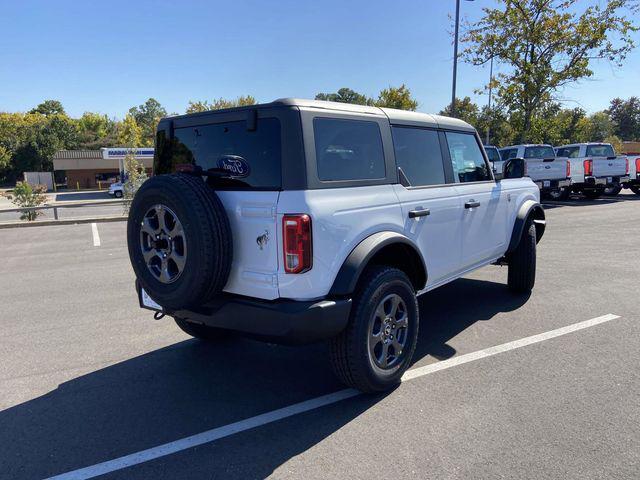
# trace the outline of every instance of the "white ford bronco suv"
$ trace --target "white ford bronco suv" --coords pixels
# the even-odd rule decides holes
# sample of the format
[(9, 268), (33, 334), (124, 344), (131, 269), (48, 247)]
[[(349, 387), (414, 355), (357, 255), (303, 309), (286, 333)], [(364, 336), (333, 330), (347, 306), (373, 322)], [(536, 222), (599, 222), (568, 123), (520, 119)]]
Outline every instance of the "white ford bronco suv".
[(128, 247), (141, 306), (174, 318), (180, 328), (195, 337), (214, 341), (230, 330), (281, 343), (307, 343), (329, 339), (332, 364), (338, 377), (345, 383), (368, 393), (393, 387), (411, 363), (420, 323), (417, 296), (491, 263), (508, 264), (508, 285), (513, 292), (528, 293), (535, 283), (536, 245), (545, 231), (545, 217), (536, 185), (525, 174), (522, 159), (506, 162), (504, 179), (495, 181), (476, 130), (464, 121), (414, 112), (319, 101), (284, 99), (265, 104), (165, 118), (158, 125), (153, 176), (141, 186), (132, 202), (128, 222)]

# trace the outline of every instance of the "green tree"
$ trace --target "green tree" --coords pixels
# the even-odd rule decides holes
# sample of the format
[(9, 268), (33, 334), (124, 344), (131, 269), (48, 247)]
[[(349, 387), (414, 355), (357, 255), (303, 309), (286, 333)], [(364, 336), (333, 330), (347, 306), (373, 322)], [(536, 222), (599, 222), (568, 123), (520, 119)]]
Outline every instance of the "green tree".
[[(455, 117), (464, 121), (476, 127), (478, 121), (479, 109), (477, 105), (472, 101), (470, 97), (466, 96), (462, 100), (458, 98), (455, 99)], [(444, 109), (439, 112), (440, 115), (451, 116), (451, 103), (444, 108)]]
[(376, 106), (406, 110), (415, 111), (418, 105), (418, 102), (412, 98), (410, 90), (403, 84), (399, 87), (388, 87), (387, 89), (383, 89), (379, 94), (377, 101), (375, 102)]
[(490, 108), (485, 105), (478, 116), (477, 123), (474, 125), (479, 133), (483, 142), (486, 142), (487, 129), (489, 129), (489, 144), (497, 146), (506, 146), (514, 143), (514, 130), (510, 122), (508, 114), (499, 105), (495, 105)]
[(119, 123), (118, 128), (117, 139), (120, 146), (134, 148), (142, 146), (142, 129), (137, 123), (133, 115), (129, 114)]
[(85, 112), (80, 119), (77, 120), (79, 132), (79, 147), (85, 149), (97, 149), (101, 147), (108, 147), (117, 146), (117, 141), (116, 122), (110, 119), (105, 115), (97, 113)]
[(636, 140), (640, 140), (640, 98), (633, 96), (626, 100), (616, 98), (611, 100), (609, 109), (607, 111), (611, 118), (614, 124), (614, 134), (625, 140), (631, 141)]
[(374, 105), (375, 101), (372, 99), (349, 88), (344, 87), (333, 93), (318, 93), (315, 97), (316, 100), (328, 101), (364, 105)]
[(623, 151), (624, 150), (624, 146), (623, 142), (619, 137), (615, 135), (610, 135), (612, 136), (607, 137), (603, 140), (605, 143), (609, 143), (613, 146), (614, 150), (614, 151), (618, 153)]
[(66, 113), (61, 102), (56, 100), (46, 100), (30, 111), (29, 113), (38, 113), (46, 116), (51, 115), (56, 115), (60, 114), (62, 115), (66, 115)]
[(153, 98), (149, 98), (144, 104), (130, 108), (128, 114), (135, 119), (136, 122), (140, 129), (140, 138), (139, 143), (135, 146), (153, 146), (154, 142), (157, 125), (161, 118), (167, 116), (167, 112), (157, 100)]
[(475, 65), (483, 65), (493, 58), (506, 68), (494, 78), (495, 90), (500, 101), (511, 111), (518, 111), (521, 115), (521, 126), (518, 136), (521, 141), (531, 140), (532, 119), (546, 104), (553, 100), (556, 92), (564, 86), (593, 75), (590, 64), (593, 59), (605, 59), (620, 66), (634, 45), (632, 34), (638, 29), (631, 20), (638, 7), (633, 0), (607, 0), (603, 2), (592, 2), (572, 0), (498, 0), (500, 8), (484, 8), (484, 16), (469, 27), (462, 40), (468, 45), (461, 54), (466, 61)]
[[(46, 191), (46, 186), (42, 185), (32, 185), (26, 182), (18, 182), (12, 192), (8, 197), (14, 204), (21, 208), (34, 207), (44, 204), (47, 200)], [(21, 213), (20, 219), (31, 221), (36, 220), (37, 217), (42, 214), (42, 210), (29, 210)]]
[(124, 159), (124, 167), (126, 174), (126, 178), (123, 185), (124, 207), (124, 214), (128, 213), (131, 202), (137, 191), (140, 187), (148, 178), (144, 164), (136, 158), (136, 151), (133, 149), (127, 153)]
[(186, 111), (187, 114), (229, 108), (254, 105), (257, 103), (255, 98), (250, 95), (245, 96), (240, 96), (235, 99), (229, 100), (222, 98), (217, 99), (210, 103), (207, 101), (189, 101)]

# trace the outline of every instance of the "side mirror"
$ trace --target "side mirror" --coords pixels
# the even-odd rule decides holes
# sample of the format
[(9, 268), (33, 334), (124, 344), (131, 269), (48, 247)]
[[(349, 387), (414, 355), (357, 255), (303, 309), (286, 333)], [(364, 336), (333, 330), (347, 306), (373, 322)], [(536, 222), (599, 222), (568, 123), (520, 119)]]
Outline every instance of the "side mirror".
[(525, 160), (522, 158), (513, 158), (508, 160), (504, 163), (503, 170), (503, 179), (520, 178), (524, 177), (526, 173), (525, 168)]

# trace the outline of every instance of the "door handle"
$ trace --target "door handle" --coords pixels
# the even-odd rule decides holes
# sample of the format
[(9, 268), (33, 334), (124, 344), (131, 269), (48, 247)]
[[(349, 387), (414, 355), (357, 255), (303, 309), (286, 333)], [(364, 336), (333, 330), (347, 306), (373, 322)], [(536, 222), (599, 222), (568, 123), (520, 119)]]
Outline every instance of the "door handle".
[(409, 219), (410, 218), (414, 218), (426, 216), (430, 215), (430, 210), (428, 209), (422, 209), (418, 210), (412, 210), (408, 212)]
[(465, 208), (468, 209), (478, 207), (480, 206), (480, 202), (473, 200), (471, 200), (465, 203)]

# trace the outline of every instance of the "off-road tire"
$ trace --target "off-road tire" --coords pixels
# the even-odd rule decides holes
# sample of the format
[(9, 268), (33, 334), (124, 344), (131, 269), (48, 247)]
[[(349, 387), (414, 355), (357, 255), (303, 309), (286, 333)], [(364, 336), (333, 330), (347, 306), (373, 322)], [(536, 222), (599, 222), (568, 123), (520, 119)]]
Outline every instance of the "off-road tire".
[[(228, 279), (232, 261), (232, 235), (227, 215), (221, 202), (215, 193), (200, 177), (184, 174), (157, 175), (144, 182), (136, 194), (130, 207), (127, 229), (128, 250), (132, 266), (141, 285), (156, 302), (171, 311), (206, 303), (223, 289)], [(142, 255), (140, 233), (142, 221), (147, 211), (156, 204), (164, 205), (173, 211), (182, 225), (186, 242), (186, 260), (182, 273), (173, 283), (163, 283), (153, 276)]]
[[(354, 295), (349, 322), (345, 330), (330, 342), (330, 358), (333, 369), (337, 377), (345, 384), (366, 393), (384, 391), (392, 388), (399, 383), (403, 374), (410, 365), (416, 346), (419, 324), (419, 309), (414, 289), (407, 275), (401, 270), (385, 266), (374, 266), (367, 269), (362, 275)], [(368, 345), (369, 322), (381, 301), (389, 294), (398, 294), (407, 306), (408, 323), (407, 340), (397, 365), (387, 371), (376, 367), (370, 357)]]
[(622, 189), (622, 187), (620, 186), (615, 186), (611, 187), (606, 187), (603, 192), (604, 195), (610, 197), (614, 197), (618, 195)]
[(518, 294), (530, 293), (535, 284), (536, 268), (536, 229), (534, 224), (530, 218), (526, 224), (519, 243), (515, 250), (508, 255), (508, 286), (511, 291)]
[(590, 200), (594, 200), (602, 196), (604, 192), (604, 189), (587, 189), (582, 192), (585, 197)]
[(229, 330), (206, 326), (207, 325), (197, 324), (178, 318), (174, 318), (177, 325), (182, 331), (191, 336), (198, 339), (209, 342), (212, 342), (224, 340), (232, 336), (233, 332)]

